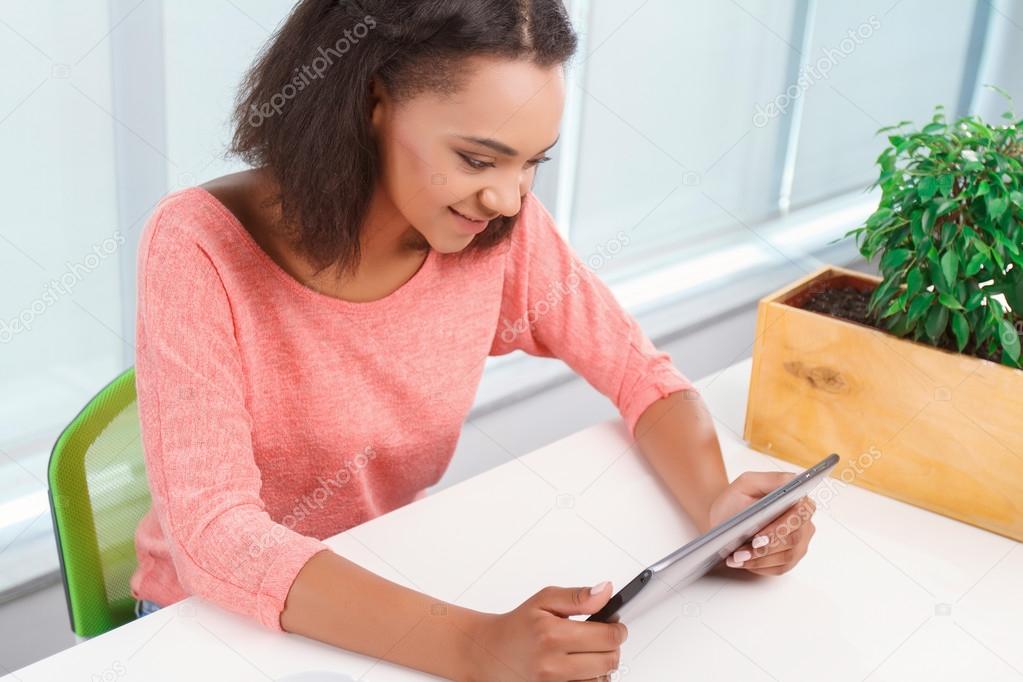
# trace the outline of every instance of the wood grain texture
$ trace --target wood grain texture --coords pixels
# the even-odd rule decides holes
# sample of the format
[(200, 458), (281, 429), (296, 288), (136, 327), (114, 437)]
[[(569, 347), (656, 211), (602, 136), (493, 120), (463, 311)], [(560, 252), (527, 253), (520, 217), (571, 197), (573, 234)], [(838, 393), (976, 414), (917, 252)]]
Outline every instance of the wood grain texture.
[(835, 266), (826, 266), (760, 300), (744, 434), (751, 448), (806, 467), (835, 451), (843, 458), (831, 476), (1023, 542), (1023, 371), (897, 337), (876, 328), (793, 307), (811, 293), (839, 281), (870, 291), (882, 279)]

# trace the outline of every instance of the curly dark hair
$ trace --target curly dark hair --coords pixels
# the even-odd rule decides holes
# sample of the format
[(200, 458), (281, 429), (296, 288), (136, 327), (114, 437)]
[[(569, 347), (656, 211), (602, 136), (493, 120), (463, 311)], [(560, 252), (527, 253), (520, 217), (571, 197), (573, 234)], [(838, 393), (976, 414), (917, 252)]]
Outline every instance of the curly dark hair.
[[(456, 93), (465, 74), (464, 59), (473, 55), (528, 60), (542, 67), (564, 64), (575, 54), (577, 39), (561, 0), (301, 0), (264, 47), (241, 83), (232, 114), (233, 136), (229, 151), (253, 166), (270, 168), (280, 190), (270, 201), (280, 205), (282, 223), (288, 227), (297, 246), (321, 271), (334, 264), (340, 273), (354, 271), (361, 259), (359, 233), (377, 180), (379, 159), (371, 125), (371, 80), (377, 77), (398, 102), (425, 91)], [(480, 253), (509, 238), (518, 216), (499, 216), (462, 251)]]

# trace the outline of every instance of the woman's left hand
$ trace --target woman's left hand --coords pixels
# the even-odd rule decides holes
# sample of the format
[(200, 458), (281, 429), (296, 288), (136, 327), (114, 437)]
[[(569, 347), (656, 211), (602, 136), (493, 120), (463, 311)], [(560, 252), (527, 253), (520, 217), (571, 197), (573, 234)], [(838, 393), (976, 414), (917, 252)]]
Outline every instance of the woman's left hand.
[[(804, 497), (788, 509), (777, 519), (760, 531), (751, 541), (738, 548), (725, 562), (728, 567), (746, 569), (753, 573), (763, 575), (780, 575), (792, 569), (806, 553), (808, 545), (815, 531), (811, 518), (816, 508), (815, 503), (808, 497)], [(794, 477), (794, 473), (780, 472), (745, 472), (739, 476), (712, 502), (709, 512), (710, 527), (714, 527)]]

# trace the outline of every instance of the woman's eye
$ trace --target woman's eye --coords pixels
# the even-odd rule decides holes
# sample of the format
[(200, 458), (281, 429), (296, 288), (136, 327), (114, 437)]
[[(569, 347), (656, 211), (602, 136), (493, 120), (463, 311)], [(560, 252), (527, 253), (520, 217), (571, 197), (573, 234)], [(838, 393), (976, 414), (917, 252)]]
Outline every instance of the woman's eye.
[(490, 162), (484, 162), (470, 157), (465, 154), (459, 153), (459, 155), (468, 166), (476, 170), (481, 170), (490, 167), (494, 167), (494, 164)]
[[(488, 168), (494, 168), (495, 164), (492, 162), (486, 162), (475, 159), (460, 152), (458, 154), (464, 162), (471, 168), (475, 170), (482, 170)], [(531, 160), (527, 162), (529, 166), (536, 166), (552, 159), (548, 155), (540, 158)]]

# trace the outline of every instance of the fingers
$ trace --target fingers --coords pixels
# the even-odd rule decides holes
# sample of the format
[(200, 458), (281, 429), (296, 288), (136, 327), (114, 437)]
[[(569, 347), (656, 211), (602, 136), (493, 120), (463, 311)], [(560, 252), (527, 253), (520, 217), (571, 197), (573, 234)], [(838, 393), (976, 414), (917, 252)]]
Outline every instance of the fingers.
[(791, 568), (805, 555), (808, 544), (815, 530), (811, 517), (817, 507), (811, 498), (804, 497), (761, 531), (753, 540), (736, 550), (726, 561), (726, 565), (733, 568), (758, 569)]
[(792, 548), (773, 553), (769, 555), (758, 558), (751, 559), (744, 562), (742, 568), (749, 570), (782, 566), (792, 563), (795, 556), (795, 549)]
[(628, 638), (628, 631), (625, 625), (620, 623), (605, 623), (569, 620), (564, 622), (565, 627), (557, 636), (565, 636), (568, 643), (568, 654), (563, 658), (564, 666), (553, 679), (584, 680), (607, 680), (620, 664), (620, 646)]
[(563, 637), (568, 647), (564, 650), (568, 653), (582, 653), (605, 652), (617, 649), (628, 637), (628, 628), (620, 622), (610, 623), (604, 623), (593, 621), (583, 621), (565, 620), (554, 636)]
[(595, 680), (602, 682), (610, 680), (613, 673), (618, 669), (620, 662), (620, 652), (616, 650), (607, 652), (585, 653), (576, 653), (567, 655), (564, 659), (564, 665), (559, 669), (555, 670), (550, 679), (560, 679), (589, 682)]
[(768, 472), (760, 472), (748, 471), (741, 474), (732, 482), (731, 487), (753, 498), (760, 498), (792, 479), (796, 475), (793, 473), (776, 471)]

